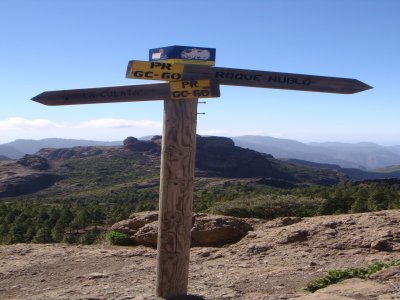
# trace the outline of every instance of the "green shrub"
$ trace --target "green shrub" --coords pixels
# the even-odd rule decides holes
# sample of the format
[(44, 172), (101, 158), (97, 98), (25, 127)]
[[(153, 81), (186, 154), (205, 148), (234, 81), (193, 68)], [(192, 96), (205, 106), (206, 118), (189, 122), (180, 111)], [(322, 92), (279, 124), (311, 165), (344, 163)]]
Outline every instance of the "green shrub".
[(94, 244), (100, 236), (102, 232), (95, 227), (94, 228), (88, 231), (78, 239), (81, 244), (87, 245)]
[(132, 241), (130, 240), (129, 235), (119, 232), (115, 231), (111, 231), (106, 234), (106, 238), (109, 242), (110, 244), (115, 245), (125, 246), (126, 245), (132, 245)]
[(306, 291), (314, 292), (320, 289), (339, 282), (352, 278), (357, 278), (364, 279), (368, 277), (374, 273), (392, 266), (400, 265), (400, 260), (396, 260), (398, 261), (393, 261), (388, 263), (378, 262), (370, 265), (366, 268), (352, 268), (341, 270), (332, 270), (328, 271), (328, 275), (322, 278), (309, 282), (306, 287)]
[(65, 235), (63, 239), (63, 242), (69, 244), (76, 244), (79, 242), (79, 238), (76, 235), (72, 234), (67, 234), (69, 235)]

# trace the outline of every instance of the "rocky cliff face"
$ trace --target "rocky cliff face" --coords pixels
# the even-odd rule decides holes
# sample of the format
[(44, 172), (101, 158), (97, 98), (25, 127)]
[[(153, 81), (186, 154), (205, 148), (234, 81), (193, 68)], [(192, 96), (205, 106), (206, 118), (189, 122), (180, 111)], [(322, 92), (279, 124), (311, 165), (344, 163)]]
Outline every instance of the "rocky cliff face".
[(56, 182), (62, 179), (63, 177), (53, 172), (50, 165), (46, 159), (42, 157), (33, 155), (27, 155), (17, 161), (8, 161), (0, 162), (0, 197), (12, 197), (32, 193), (51, 186)]
[[(196, 176), (238, 178), (247, 178), (262, 177), (260, 183), (281, 187), (290, 187), (304, 179), (293, 175), (290, 170), (294, 165), (276, 160), (272, 155), (264, 154), (248, 149), (235, 146), (232, 139), (224, 137), (207, 137), (197, 136), (196, 145)], [(123, 141), (125, 151), (132, 151), (141, 152), (145, 154), (153, 154), (160, 155), (161, 151), (161, 136), (156, 136), (149, 141), (141, 141), (133, 137), (129, 137)], [(314, 183), (321, 184), (333, 184), (338, 183), (340, 179), (335, 172), (326, 170), (322, 172), (330, 173), (327, 180), (314, 179)], [(303, 168), (303, 171), (307, 168)]]
[[(303, 184), (307, 185), (312, 184), (331, 185), (339, 182), (343, 179), (337, 171), (319, 169), (296, 165), (274, 159), (271, 155), (265, 154), (235, 146), (231, 139), (222, 137), (205, 137), (197, 136), (196, 163), (196, 177), (252, 178), (256, 178), (260, 184), (285, 188)], [(161, 153), (161, 136), (156, 136), (147, 142), (130, 137), (124, 140), (123, 147), (79, 147), (55, 149), (51, 148), (43, 148), (35, 155), (27, 155), (16, 162), (11, 160), (8, 165), (5, 160), (0, 168), (0, 193), (0, 197), (16, 196), (34, 192), (49, 187), (69, 174), (68, 170), (63, 169), (64, 161), (98, 156), (105, 158), (109, 161), (129, 159), (129, 152), (135, 152), (143, 155), (147, 161), (156, 162), (159, 166), (159, 157)], [(103, 168), (107, 169), (108, 165), (104, 164)], [(114, 168), (109, 172), (115, 172)]]
[(206, 172), (207, 176), (216, 176), (237, 178), (252, 177), (273, 177), (283, 179), (293, 179), (289, 175), (279, 171), (270, 160), (274, 158), (270, 155), (264, 154), (251, 150), (242, 148), (235, 146), (231, 139), (222, 137), (203, 137), (197, 136), (196, 163), (196, 167), (201, 170)]
[(84, 147), (80, 146), (78, 147), (53, 149), (55, 148), (45, 148), (38, 151), (37, 155), (52, 161), (66, 160), (70, 159), (86, 157), (99, 155), (103, 154), (108, 153), (118, 148), (116, 147), (98, 147), (92, 146)]

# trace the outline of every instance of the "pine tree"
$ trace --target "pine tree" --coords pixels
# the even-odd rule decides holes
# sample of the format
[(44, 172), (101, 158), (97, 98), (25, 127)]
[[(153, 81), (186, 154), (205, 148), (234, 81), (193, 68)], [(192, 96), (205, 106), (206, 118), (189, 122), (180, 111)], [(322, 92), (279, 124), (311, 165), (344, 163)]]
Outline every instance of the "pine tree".
[(354, 213), (368, 212), (368, 195), (369, 197), (368, 191), (364, 188), (362, 188), (358, 190), (355, 195), (355, 199), (351, 207), (351, 212)]
[(374, 190), (370, 196), (369, 195), (367, 206), (370, 211), (377, 211), (385, 209), (387, 209), (388, 203), (387, 204), (387, 199), (385, 199), (385, 195), (383, 191), (379, 189), (375, 189), (377, 190)]
[(47, 227), (42, 227), (40, 228), (39, 228), (33, 240), (34, 243), (40, 243), (44, 244), (52, 242), (50, 229)]

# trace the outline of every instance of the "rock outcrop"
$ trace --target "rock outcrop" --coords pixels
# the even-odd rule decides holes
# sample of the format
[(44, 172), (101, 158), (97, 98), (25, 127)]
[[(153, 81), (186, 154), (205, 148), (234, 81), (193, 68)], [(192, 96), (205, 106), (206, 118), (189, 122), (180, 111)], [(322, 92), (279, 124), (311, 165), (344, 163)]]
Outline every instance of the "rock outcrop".
[(0, 197), (11, 197), (33, 193), (45, 188), (52, 186), (56, 182), (62, 179), (62, 176), (50, 173), (34, 173), (24, 176), (11, 176), (8, 180), (0, 181)]
[(63, 160), (86, 157), (104, 154), (109, 152), (115, 149), (115, 147), (100, 147), (90, 146), (86, 147), (78, 146), (79, 147), (67, 148), (61, 148), (57, 149), (51, 148), (44, 148), (38, 151), (37, 155), (45, 158), (51, 161), (52, 160), (56, 161)]
[(47, 159), (43, 157), (36, 155), (29, 155), (27, 154), (17, 161), (18, 164), (22, 165), (31, 169), (40, 170), (47, 170), (51, 167), (50, 166)]
[(145, 152), (148, 154), (160, 154), (161, 152), (161, 148), (159, 144), (152, 140), (148, 141), (143, 141), (138, 139), (134, 137), (128, 137), (123, 141), (124, 149), (126, 150), (138, 152)]
[[(245, 236), (250, 231), (254, 228), (243, 219), (231, 217), (202, 214), (194, 214), (193, 219), (193, 226), (191, 232), (191, 247), (204, 247), (209, 246), (218, 247), (237, 242)], [(157, 245), (158, 212), (144, 212), (133, 214), (126, 220), (121, 221), (113, 225), (111, 229), (112, 230), (128, 234), (134, 244), (149, 246), (155, 248)]]
[(289, 182), (293, 182), (297, 180), (287, 173), (281, 171), (272, 156), (267, 154), (263, 154), (255, 151), (235, 146), (231, 139), (223, 137), (205, 137), (197, 136), (196, 163), (196, 168), (204, 172), (208, 176), (218, 176), (230, 178), (239, 178), (260, 177), (273, 178)]
[(12, 197), (36, 192), (40, 190), (51, 186), (56, 182), (62, 179), (64, 177), (49, 170), (50, 166), (47, 160), (39, 156), (27, 155), (17, 161), (4, 161), (0, 162), (0, 198), (5, 197)]

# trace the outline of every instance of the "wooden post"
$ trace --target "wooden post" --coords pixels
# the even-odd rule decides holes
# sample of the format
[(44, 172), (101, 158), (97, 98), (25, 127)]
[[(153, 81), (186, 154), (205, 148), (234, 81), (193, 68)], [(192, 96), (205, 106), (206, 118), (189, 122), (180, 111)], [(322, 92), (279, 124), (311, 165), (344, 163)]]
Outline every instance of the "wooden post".
[(164, 124), (162, 140), (162, 148), (160, 182), (159, 215), (157, 269), (156, 295), (165, 298), (182, 296), (187, 294), (191, 232), (192, 224), (193, 181), (194, 177), (196, 140), (197, 108), (197, 99), (189, 100), (164, 100)]

